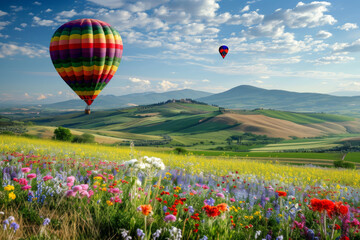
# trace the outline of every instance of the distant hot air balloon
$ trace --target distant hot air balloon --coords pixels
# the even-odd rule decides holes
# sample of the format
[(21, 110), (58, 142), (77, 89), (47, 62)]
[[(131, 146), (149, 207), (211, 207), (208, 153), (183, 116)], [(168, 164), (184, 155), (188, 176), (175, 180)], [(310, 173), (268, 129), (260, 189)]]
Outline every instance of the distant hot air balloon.
[(223, 59), (224, 59), (227, 54), (229, 50), (227, 46), (223, 45), (219, 47), (219, 52)]
[(66, 23), (59, 27), (54, 34), (51, 40), (50, 47), (50, 55), (53, 63), (57, 71), (62, 78), (79, 97), (85, 101), (87, 105), (85, 113), (90, 114), (90, 106), (101, 91), (113, 77), (120, 63), (123, 50), (123, 45), (121, 37), (117, 31), (105, 22), (93, 19), (78, 19)]

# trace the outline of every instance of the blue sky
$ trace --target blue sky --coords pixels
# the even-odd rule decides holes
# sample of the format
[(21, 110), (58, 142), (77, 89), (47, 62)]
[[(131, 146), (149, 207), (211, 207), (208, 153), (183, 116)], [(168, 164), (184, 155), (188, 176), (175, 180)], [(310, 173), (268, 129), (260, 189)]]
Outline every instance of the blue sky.
[[(138, 92), (153, 91), (160, 92), (188, 88), (216, 93), (243, 84), (247, 84), (269, 89), (279, 89), (302, 92), (312, 92), (327, 93), (338, 91), (360, 91), (360, 42), (359, 17), (360, 1), (348, 0), (324, 1), (262, 0), (147, 0), (140, 1), (130, 0), (106, 0), (48, 1), (15, 0), (1, 2), (0, 9), (0, 101), (53, 102), (76, 98), (72, 91), (58, 75), (51, 62), (48, 50), (50, 40), (54, 31), (65, 22), (81, 18), (95, 18), (109, 23), (118, 30), (123, 40), (124, 48), (122, 61), (116, 74), (100, 95), (112, 94), (119, 95)], [(224, 60), (217, 50), (223, 43), (229, 47), (229, 52)]]

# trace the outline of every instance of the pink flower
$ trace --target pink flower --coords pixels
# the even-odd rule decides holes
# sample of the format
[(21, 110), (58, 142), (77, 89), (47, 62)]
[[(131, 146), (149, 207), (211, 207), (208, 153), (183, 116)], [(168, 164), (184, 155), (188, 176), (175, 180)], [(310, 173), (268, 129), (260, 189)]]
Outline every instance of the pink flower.
[(28, 173), (27, 178), (31, 179), (36, 178), (36, 174), (32, 173), (33, 174), (29, 174)]
[(21, 170), (23, 173), (27, 173), (31, 171), (31, 169), (27, 167), (26, 168), (22, 168)]
[(208, 189), (210, 188), (206, 185), (203, 185), (202, 188), (204, 189)]
[(172, 215), (174, 214), (168, 214), (170, 215), (165, 216), (164, 221), (167, 222), (175, 222), (176, 220), (176, 216)]
[(77, 193), (76, 191), (69, 190), (66, 192), (66, 196), (69, 197), (75, 197)]
[(71, 177), (67, 177), (67, 183), (74, 183), (75, 179), (75, 177), (73, 176), (69, 176)]
[(82, 190), (83, 190), (81, 186), (82, 185), (77, 185), (73, 187), (72, 190), (76, 192)]
[(49, 181), (47, 180), (53, 179), (53, 177), (48, 175), (44, 177), (43, 178), (44, 181)]
[(232, 202), (235, 202), (235, 199), (234, 198), (230, 198), (231, 203)]
[(28, 184), (28, 182), (25, 178), (21, 178), (20, 180), (19, 178), (19, 184), (24, 186)]
[(88, 193), (89, 193), (89, 197), (92, 197), (90, 196), (94, 195), (94, 191), (93, 190), (89, 190)]
[(79, 185), (82, 187), (82, 190), (88, 190), (89, 187), (88, 184), (83, 184)]
[(66, 184), (70, 189), (74, 184), (73, 182), (72, 182), (70, 182)]
[(81, 198), (86, 197), (88, 197), (89, 199), (90, 195), (88, 192), (89, 191), (84, 190), (80, 190), (82, 191), (79, 191), (79, 193), (81, 197)]
[(217, 193), (216, 196), (221, 198), (225, 198), (224, 194), (220, 193)]
[(21, 190), (27, 190), (31, 188), (31, 186), (30, 185), (26, 185), (22, 187), (21, 186)]
[(120, 193), (120, 192), (119, 188), (114, 188), (110, 190), (110, 192), (115, 194)]

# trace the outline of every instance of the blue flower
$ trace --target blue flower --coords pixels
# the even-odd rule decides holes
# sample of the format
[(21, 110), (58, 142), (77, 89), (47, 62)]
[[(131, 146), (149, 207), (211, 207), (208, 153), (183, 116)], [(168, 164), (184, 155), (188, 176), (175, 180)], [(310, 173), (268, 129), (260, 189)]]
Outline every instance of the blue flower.
[(142, 240), (145, 236), (145, 233), (140, 229), (137, 229), (137, 236), (141, 238)]
[(207, 236), (204, 235), (203, 238), (199, 239), (202, 240), (208, 240)]
[(15, 223), (17, 222), (13, 222), (9, 225), (11, 226), (9, 227), (14, 229), (14, 232), (16, 232), (19, 228), (20, 227), (19, 224)]
[(49, 224), (50, 223), (50, 219), (48, 218), (46, 218), (43, 223), (42, 225), (45, 226)]
[(194, 208), (192, 206), (188, 206), (190, 207), (188, 208), (190, 213), (193, 214), (194, 212)]

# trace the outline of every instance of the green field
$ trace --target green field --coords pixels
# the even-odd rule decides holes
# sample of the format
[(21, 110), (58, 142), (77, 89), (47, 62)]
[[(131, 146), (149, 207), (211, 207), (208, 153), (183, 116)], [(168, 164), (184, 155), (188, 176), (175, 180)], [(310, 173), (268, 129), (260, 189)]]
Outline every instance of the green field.
[(270, 117), (276, 118), (289, 121), (300, 124), (322, 123), (325, 122), (339, 122), (352, 121), (356, 119), (351, 117), (346, 116), (318, 113), (297, 113), (281, 111), (267, 110), (258, 110), (254, 112)]

